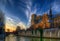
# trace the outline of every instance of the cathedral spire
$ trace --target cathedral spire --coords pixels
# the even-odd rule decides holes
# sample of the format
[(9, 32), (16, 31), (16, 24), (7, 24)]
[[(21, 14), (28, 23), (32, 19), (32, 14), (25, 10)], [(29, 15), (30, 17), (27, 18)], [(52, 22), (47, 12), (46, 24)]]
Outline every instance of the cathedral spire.
[(51, 10), (52, 7), (50, 5), (50, 9), (49, 13), (51, 20), (52, 18), (52, 8)]

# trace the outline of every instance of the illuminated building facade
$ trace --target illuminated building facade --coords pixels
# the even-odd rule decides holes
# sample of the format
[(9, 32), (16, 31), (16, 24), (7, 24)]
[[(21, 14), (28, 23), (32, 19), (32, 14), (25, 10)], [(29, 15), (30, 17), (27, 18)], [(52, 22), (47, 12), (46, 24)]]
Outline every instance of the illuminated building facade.
[(36, 14), (32, 14), (31, 19), (31, 25), (36, 24)]
[(54, 19), (54, 26), (55, 28), (58, 27), (60, 28), (60, 15), (58, 13)]

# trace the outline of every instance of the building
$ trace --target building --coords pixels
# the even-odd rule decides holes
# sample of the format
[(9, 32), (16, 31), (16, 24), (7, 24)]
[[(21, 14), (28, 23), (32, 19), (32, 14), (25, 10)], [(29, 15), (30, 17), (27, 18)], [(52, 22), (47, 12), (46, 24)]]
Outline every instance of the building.
[(56, 14), (56, 15), (54, 19), (54, 26), (55, 28), (58, 27), (60, 28), (60, 14)]
[(4, 23), (5, 19), (4, 21), (4, 15), (2, 11), (0, 9), (0, 34), (3, 33), (5, 28), (4, 29), (5, 23), (4, 25), (5, 21)]
[(49, 13), (48, 17), (49, 16), (50, 28), (53, 28), (54, 26), (54, 18), (53, 20), (54, 16), (53, 14), (52, 16), (52, 9), (50, 8)]
[(32, 14), (31, 19), (31, 25), (36, 24), (36, 14)]

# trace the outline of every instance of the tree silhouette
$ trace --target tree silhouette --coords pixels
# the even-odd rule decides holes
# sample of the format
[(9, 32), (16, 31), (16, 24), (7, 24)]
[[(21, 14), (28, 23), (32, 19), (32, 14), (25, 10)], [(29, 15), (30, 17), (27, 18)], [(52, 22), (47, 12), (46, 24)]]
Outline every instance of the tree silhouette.
[(43, 38), (43, 31), (45, 28), (49, 28), (50, 26), (49, 21), (48, 23), (49, 18), (48, 20), (48, 16), (49, 15), (45, 14), (42, 16), (42, 20), (38, 25), (40, 33), (40, 38), (41, 36), (40, 41), (43, 41), (42, 36)]
[(16, 30), (16, 34), (18, 34), (19, 31), (20, 33), (20, 26), (17, 26)]
[(7, 28), (7, 32), (10, 32), (9, 28), (8, 30)]

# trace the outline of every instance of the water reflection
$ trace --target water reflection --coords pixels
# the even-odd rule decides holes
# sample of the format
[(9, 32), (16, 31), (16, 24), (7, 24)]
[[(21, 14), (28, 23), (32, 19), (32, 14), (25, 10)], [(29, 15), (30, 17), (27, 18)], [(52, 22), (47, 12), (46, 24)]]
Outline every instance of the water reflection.
[(24, 37), (16, 36), (16, 41), (30, 41), (30, 39), (26, 37)]
[(0, 34), (0, 41), (4, 41), (4, 34)]
[(8, 36), (5, 38), (5, 41), (30, 41), (30, 39), (26, 37), (22, 37), (13, 35), (12, 34)]
[[(10, 34), (12, 35), (7, 36), (5, 39), (5, 41), (40, 41), (40, 38), (33, 38), (25, 37), (17, 36)], [(60, 41), (60, 39), (43, 39), (43, 41)]]
[(16, 41), (16, 37), (14, 35), (10, 35), (5, 37), (5, 41)]

